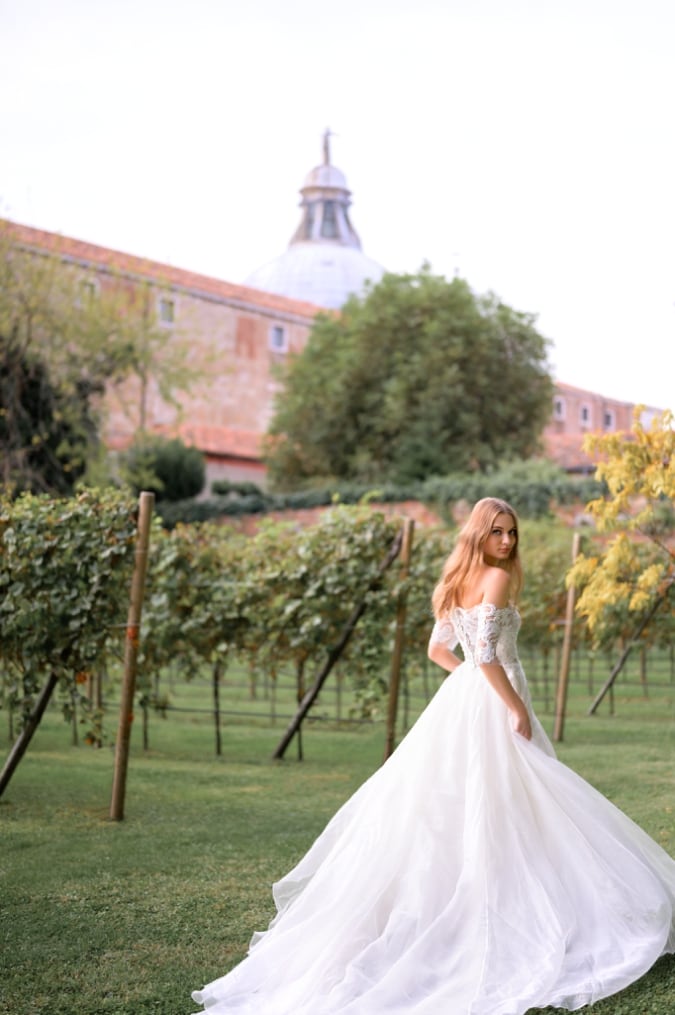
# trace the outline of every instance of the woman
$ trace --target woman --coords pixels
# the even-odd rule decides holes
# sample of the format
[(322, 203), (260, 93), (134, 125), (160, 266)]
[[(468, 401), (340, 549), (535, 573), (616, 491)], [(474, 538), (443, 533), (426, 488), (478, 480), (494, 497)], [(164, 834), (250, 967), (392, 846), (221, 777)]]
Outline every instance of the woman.
[[(389, 761), (367, 781), (337, 813), (296, 868), (273, 887), (278, 913), (267, 932), (254, 936), (249, 955), (236, 969), (192, 996), (211, 1015), (521, 1015), (531, 1007), (558, 1006), (572, 1010), (620, 990), (648, 970), (659, 956), (675, 949), (675, 862), (625, 815), (558, 760), (534, 713), (515, 645), (520, 620), (515, 605), (521, 581), (516, 513), (505, 501), (487, 497), (476, 504), (432, 596), (436, 619), (428, 655), (451, 674)], [(465, 661), (453, 651), (459, 641)]]

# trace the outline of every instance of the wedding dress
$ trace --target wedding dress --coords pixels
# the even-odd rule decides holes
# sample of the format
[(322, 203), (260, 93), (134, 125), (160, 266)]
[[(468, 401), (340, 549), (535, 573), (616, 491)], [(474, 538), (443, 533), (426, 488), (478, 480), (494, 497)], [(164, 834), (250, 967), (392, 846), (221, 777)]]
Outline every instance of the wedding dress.
[[(299, 864), (273, 888), (278, 913), (266, 932), (254, 935), (249, 954), (234, 970), (191, 995), (211, 1015), (521, 1015), (531, 1007), (560, 1006), (572, 1010), (618, 991), (645, 973), (662, 954), (675, 950), (675, 861), (620, 810), (557, 759), (542, 726), (536, 719), (516, 646), (520, 618), (515, 608), (484, 604), (470, 609), (455, 608), (448, 619), (435, 625), (432, 638), (452, 649), (459, 640), (465, 660), (446, 680), (390, 759), (341, 807)], [(532, 741), (513, 732), (509, 712), (478, 666), (497, 659), (532, 714)]]

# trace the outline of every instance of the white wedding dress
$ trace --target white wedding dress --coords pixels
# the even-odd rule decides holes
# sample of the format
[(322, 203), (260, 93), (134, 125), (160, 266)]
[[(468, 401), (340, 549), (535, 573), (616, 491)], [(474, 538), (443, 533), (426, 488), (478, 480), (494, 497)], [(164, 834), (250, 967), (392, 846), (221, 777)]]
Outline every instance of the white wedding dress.
[(530, 1008), (551, 1005), (575, 1009), (622, 989), (649, 969), (662, 954), (675, 950), (675, 861), (623, 813), (556, 758), (540, 722), (532, 715), (533, 737), (529, 742), (511, 730), (510, 714), (477, 665), (498, 659), (531, 711), (530, 696), (515, 645), (520, 619), (515, 608), (482, 604), (469, 610), (455, 608), (448, 620), (435, 625), (432, 638), (452, 648), (459, 639), (465, 660), (447, 679), (390, 759), (345, 803), (295, 868), (273, 887), (278, 913), (266, 932), (254, 935), (249, 954), (234, 970), (191, 995), (211, 1015), (521, 1015)]

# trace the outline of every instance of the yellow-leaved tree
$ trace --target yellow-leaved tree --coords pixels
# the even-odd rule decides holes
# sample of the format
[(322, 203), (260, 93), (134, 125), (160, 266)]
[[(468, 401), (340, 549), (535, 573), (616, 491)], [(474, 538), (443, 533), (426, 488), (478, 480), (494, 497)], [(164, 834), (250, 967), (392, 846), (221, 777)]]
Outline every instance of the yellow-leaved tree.
[(637, 406), (631, 431), (585, 437), (584, 449), (600, 458), (595, 477), (606, 482), (608, 493), (588, 504), (587, 510), (595, 518), (598, 532), (610, 534), (607, 542), (595, 553), (579, 555), (567, 576), (567, 583), (581, 590), (576, 609), (587, 620), (590, 631), (596, 641), (607, 640), (633, 616), (632, 636), (605, 689), (610, 687), (632, 647), (658, 612), (672, 619), (675, 614), (671, 592), (675, 579), (675, 434), (673, 413), (668, 411), (658, 414), (647, 428), (642, 422), (643, 408)]

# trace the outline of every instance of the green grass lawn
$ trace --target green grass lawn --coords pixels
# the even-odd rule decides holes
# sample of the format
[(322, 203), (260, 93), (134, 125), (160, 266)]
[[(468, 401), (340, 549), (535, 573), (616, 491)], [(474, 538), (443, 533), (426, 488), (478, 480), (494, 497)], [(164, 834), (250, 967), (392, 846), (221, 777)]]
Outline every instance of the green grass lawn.
[[(189, 993), (242, 959), (252, 932), (264, 927), (273, 913), (269, 886), (302, 855), (332, 813), (380, 762), (384, 738), (382, 725), (337, 730), (326, 722), (305, 728), (305, 762), (297, 763), (294, 744), (282, 764), (269, 761), (285, 725), (224, 723), (222, 757), (213, 757), (213, 734), (207, 713), (152, 721), (150, 752), (140, 750), (140, 724), (135, 724), (124, 823), (109, 822), (113, 750), (71, 746), (69, 729), (55, 713), (49, 713), (0, 804), (0, 1011), (5, 1015), (186, 1015), (195, 1009)], [(675, 855), (675, 724), (671, 704), (645, 713), (628, 701), (616, 715), (585, 718), (575, 699), (559, 755), (640, 823), (666, 849)], [(593, 1015), (672, 1015), (675, 1010), (675, 960), (668, 956), (632, 988), (593, 1007)]]

